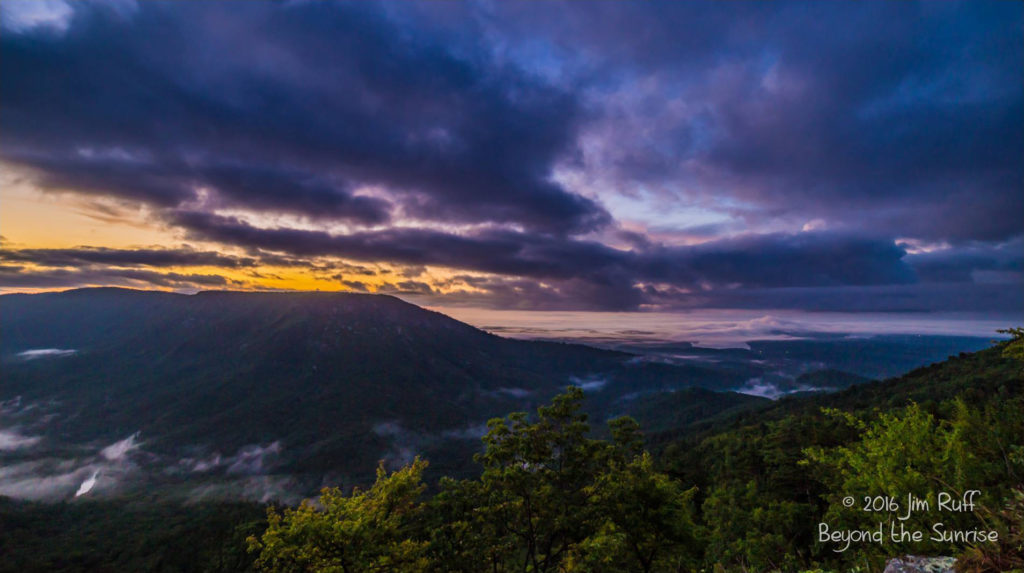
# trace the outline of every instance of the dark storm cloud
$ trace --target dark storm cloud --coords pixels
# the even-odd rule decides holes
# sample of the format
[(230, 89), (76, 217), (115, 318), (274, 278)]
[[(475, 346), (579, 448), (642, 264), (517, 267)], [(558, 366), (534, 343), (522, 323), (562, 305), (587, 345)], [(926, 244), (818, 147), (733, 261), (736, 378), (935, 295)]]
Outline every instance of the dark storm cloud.
[(383, 223), (389, 219), (391, 206), (388, 202), (377, 198), (356, 196), (336, 185), (313, 176), (291, 173), (246, 165), (236, 166), (220, 166), (203, 169), (200, 181), (216, 190), (218, 198), (228, 205), (260, 210), (297, 213), (315, 217), (348, 219), (368, 224)]
[(360, 281), (356, 281), (342, 280), (342, 284), (354, 290), (362, 292), (368, 292), (368, 288), (366, 284)]
[(454, 235), (438, 231), (415, 229), (395, 229), (336, 235), (324, 232), (281, 228), (258, 228), (236, 219), (192, 212), (178, 213), (173, 223), (190, 230), (195, 239), (210, 240), (244, 247), (284, 252), (294, 256), (332, 256), (362, 260), (381, 260), (399, 264), (444, 266), (526, 278), (536, 281), (549, 280), (562, 282), (560, 288), (590, 306), (609, 308), (635, 308), (643, 304), (645, 291), (636, 287), (638, 282), (668, 283), (677, 289), (700, 291), (721, 287), (744, 288), (901, 284), (917, 280), (911, 268), (901, 261), (906, 252), (891, 241), (826, 233), (758, 235), (712, 242), (690, 247), (653, 246), (626, 251), (610, 248), (601, 243), (501, 230), (482, 231), (472, 235)]
[(181, 266), (215, 266), (236, 268), (243, 267), (252, 267), (260, 263), (257, 259), (245, 257), (234, 257), (211, 251), (198, 251), (186, 248), (176, 249), (153, 248), (147, 249), (121, 249), (81, 247), (62, 249), (14, 249), (0, 250), (0, 261), (17, 262), (29, 262), (39, 266), (56, 267), (77, 267), (93, 264), (113, 266), (153, 266), (158, 267)]
[[(576, 278), (539, 281), (535, 279), (495, 276), (482, 277), (463, 277), (445, 282), (444, 286), (455, 289), (437, 301), (444, 304), (464, 304), (526, 310), (581, 310), (626, 311), (636, 310), (648, 302), (648, 298), (642, 290), (634, 287), (626, 276), (620, 276), (618, 280), (596, 281)], [(464, 287), (471, 287), (475, 290), (468, 290)]]
[(190, 273), (165, 273), (141, 269), (94, 268), (26, 270), (0, 266), (0, 287), (35, 288), (63, 288), (90, 285), (113, 286), (142, 286), (172, 288), (201, 288), (229, 286), (235, 282), (219, 275)]
[(418, 281), (402, 281), (397, 283), (387, 283), (379, 290), (382, 292), (392, 292), (398, 294), (432, 294), (435, 292), (430, 285), (424, 282)]
[(334, 235), (326, 232), (286, 228), (258, 228), (236, 218), (187, 211), (173, 214), (169, 222), (188, 230), (192, 238), (270, 251), (277, 251), (300, 257), (333, 256), (365, 261), (382, 261), (410, 265), (433, 265), (472, 269), (502, 274), (567, 277), (588, 272), (593, 268), (615, 264), (622, 257), (619, 252), (597, 242), (567, 240), (563, 238), (498, 229), (488, 230), (465, 236), (427, 229), (411, 228), (394, 228)]
[[(187, 249), (29, 249), (0, 251), (0, 261), (66, 268), (27, 269), (15, 264), (0, 268), (0, 286), (60, 287), (84, 284), (153, 285), (179, 288), (226, 285), (225, 279), (215, 275), (164, 273), (115, 266), (186, 266), (209, 265), (251, 269), (262, 264), (295, 266), (317, 258), (312, 268), (327, 272), (342, 270), (335, 278), (352, 289), (369, 290), (364, 282), (347, 280), (347, 274), (373, 274), (372, 269), (326, 259), (340, 257), (412, 265), (401, 275), (418, 276), (427, 264), (495, 273), (487, 276), (460, 275), (434, 282), (406, 280), (382, 285), (379, 291), (438, 296), (442, 289), (456, 293), (443, 296), (450, 302), (472, 302), (510, 308), (634, 310), (643, 307), (682, 308), (701, 306), (803, 308), (828, 310), (921, 310), (952, 307), (941, 303), (942, 295), (954, 296), (956, 309), (1002, 308), (1016, 300), (1005, 285), (990, 286), (982, 297), (974, 288), (972, 270), (1020, 272), (1019, 245), (1009, 244), (994, 250), (980, 246), (909, 255), (895, 242), (826, 232), (745, 236), (687, 247), (641, 246), (628, 251), (612, 249), (599, 243), (502, 231), (485, 231), (469, 237), (422, 230), (392, 230), (337, 236), (315, 231), (255, 228), (235, 219), (183, 212), (177, 222), (201, 238), (234, 244), (254, 253), (254, 257), (231, 257), (217, 253)], [(930, 284), (914, 284), (918, 275)], [(939, 284), (959, 281), (960, 287)]]
[(257, 268), (269, 266), (284, 267), (301, 267), (317, 272), (338, 272), (368, 276), (376, 274), (375, 270), (359, 265), (354, 265), (335, 260), (317, 260), (274, 253), (263, 252), (258, 249), (248, 249), (249, 256), (236, 256), (214, 251), (201, 251), (188, 246), (175, 248), (120, 248), (86, 247), (43, 249), (0, 249), (0, 262), (27, 263), (40, 267), (68, 267), (81, 269), (111, 267), (192, 267), (203, 266), (242, 269), (253, 275)]
[(1006, 240), (1024, 232), (1024, 86), (1019, 77), (1024, 65), (1024, 4), (1017, 2), (915, 2), (651, 3), (610, 2), (582, 5), (564, 4), (557, 11), (538, 4), (505, 5), (503, 13), (509, 43), (545, 30), (552, 49), (600, 79), (628, 77), (628, 81), (595, 82), (591, 96), (602, 103), (603, 118), (587, 127), (597, 142), (588, 160), (590, 170), (612, 178), (612, 186), (627, 190), (642, 185), (659, 187), (693, 200), (694, 196), (730, 197), (748, 205), (720, 204), (756, 224), (772, 217), (823, 218), (832, 225), (935, 240)]
[(1017, 285), (960, 283), (925, 283), (912, 285), (891, 285), (820, 288), (794, 288), (735, 290), (723, 290), (706, 293), (695, 306), (689, 300), (676, 297), (667, 297), (657, 302), (669, 307), (697, 306), (722, 308), (773, 309), (799, 309), (817, 311), (850, 312), (932, 312), (936, 310), (960, 312), (982, 312), (1007, 317), (1008, 324), (1019, 320), (1020, 309), (1024, 307), (1024, 291)]
[(515, 67), (491, 65), (483, 49), (456, 56), (439, 40), (397, 26), (370, 5), (328, 3), (165, 4), (145, 2), (128, 19), (88, 3), (76, 4), (66, 33), (5, 33), (1, 39), (6, 79), (0, 89), (4, 109), (0, 150), (5, 160), (41, 171), (42, 184), (174, 205), (193, 199), (199, 187), (215, 192), (215, 200), (258, 210), (289, 211), (369, 223), (386, 222), (393, 206), (386, 200), (352, 194), (358, 186), (382, 186), (394, 196), (404, 216), (452, 221), (513, 223), (550, 232), (583, 232), (609, 223), (609, 215), (594, 201), (569, 192), (548, 179), (554, 161), (571, 151), (581, 111), (574, 94), (545, 84)]
[[(349, 272), (318, 257), (405, 265), (390, 290), (437, 295), (439, 286), (420, 276), (426, 264), (489, 273), (487, 277), (463, 277), (464, 298), (509, 307), (626, 309), (697, 305), (916, 310), (961, 307), (965, 296), (984, 306), (1015, 302), (984, 282), (1020, 281), (1024, 226), (1024, 4), (1008, 2), (551, 3), (140, 3), (134, 10), (116, 11), (86, 1), (75, 5), (65, 28), (4, 30), (0, 38), (5, 80), (0, 83), (0, 159), (32, 171), (43, 187), (146, 202), (158, 218), (196, 238), (244, 248), (250, 254), (215, 264), (310, 264), (314, 272)], [(5, 261), (78, 267), (47, 275), (56, 281), (118, 265), (171, 266), (171, 253), (15, 251)], [(625, 208), (618, 215), (651, 234), (622, 230), (599, 202), (617, 194), (657, 197), (651, 222)], [(267, 228), (276, 213), (300, 215), (314, 226)], [(662, 245), (657, 236), (708, 240), (696, 246)], [(724, 221), (688, 215), (689, 208), (728, 215)], [(231, 211), (259, 212), (269, 217), (227, 217)], [(629, 250), (611, 248), (601, 239), (629, 245)], [(921, 253), (912, 245), (942, 245)]]
[[(483, 291), (458, 290), (434, 299), (425, 299), (437, 304), (479, 306), (486, 305), (509, 309), (538, 310), (634, 310), (641, 308), (660, 310), (674, 310), (703, 308), (784, 309), (841, 312), (932, 312), (937, 310), (963, 312), (983, 312), (1006, 316), (1009, 324), (1019, 319), (1019, 309), (1024, 307), (1024, 291), (1013, 285), (958, 283), (940, 283), (837, 287), (808, 287), (749, 289), (723, 289), (693, 293), (670, 289), (634, 289), (626, 294), (632, 297), (632, 305), (619, 293), (599, 291), (588, 296), (579, 296), (579, 283), (568, 281), (555, 281), (542, 284), (532, 280), (499, 277), (486, 279), (475, 286)], [(609, 305), (608, 294), (614, 294)], [(593, 285), (588, 283), (583, 286), (593, 289)]]
[(908, 256), (906, 260), (915, 270), (922, 280), (930, 282), (971, 282), (975, 280), (975, 274), (979, 271), (987, 271), (991, 273), (1011, 273), (1020, 274), (1024, 269), (1024, 240), (1019, 239), (993, 247), (985, 244), (978, 244), (956, 247)]
[(738, 285), (748, 287), (824, 286), (915, 283), (914, 273), (901, 261), (906, 252), (890, 241), (820, 232), (761, 235), (714, 241), (691, 247), (660, 248), (652, 250), (641, 259), (641, 268), (644, 276), (680, 284)]

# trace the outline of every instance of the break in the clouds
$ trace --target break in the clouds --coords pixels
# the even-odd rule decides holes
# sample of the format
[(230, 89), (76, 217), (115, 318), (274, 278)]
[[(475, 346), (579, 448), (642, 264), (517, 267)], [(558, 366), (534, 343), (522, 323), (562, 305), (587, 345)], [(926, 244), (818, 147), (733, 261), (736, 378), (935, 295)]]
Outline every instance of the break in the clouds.
[[(208, 246), (133, 249), (4, 247), (0, 279), (9, 288), (120, 284), (170, 287), (254, 286), (264, 265), (336, 267), (338, 288), (414, 293), (493, 306), (618, 309), (712, 306), (836, 307), (927, 310), (961, 308), (965, 296), (1021, 307), (1019, 296), (990, 294), (1019, 286), (1024, 255), (1024, 46), (1024, 7), (1018, 3), (660, 2), (355, 3), (333, 2), (10, 2), (2, 5), (4, 80), (0, 85), (0, 162), (25, 173), (37, 188), (144, 205), (152, 224)], [(342, 269), (380, 264), (398, 269), (395, 276), (373, 282)], [(251, 269), (254, 283), (236, 283), (208, 268)], [(447, 269), (445, 276), (418, 276), (427, 267)]]

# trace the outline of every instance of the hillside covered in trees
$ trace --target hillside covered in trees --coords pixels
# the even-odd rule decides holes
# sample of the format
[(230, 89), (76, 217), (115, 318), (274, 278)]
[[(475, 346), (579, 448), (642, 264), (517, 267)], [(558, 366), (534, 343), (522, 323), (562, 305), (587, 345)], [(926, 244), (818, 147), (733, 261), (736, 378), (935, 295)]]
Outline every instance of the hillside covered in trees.
[[(326, 488), (318, 499), (296, 507), (271, 507), (266, 521), (256, 505), (146, 508), (145, 501), (114, 507), (108, 501), (47, 506), (7, 501), (0, 505), (0, 544), (5, 570), (115, 570), (188, 571), (210, 570), (331, 571), (880, 571), (887, 558), (906, 554), (955, 555), (962, 571), (1010, 571), (1024, 567), (1024, 489), (1024, 386), (1019, 329), (1014, 341), (918, 370), (896, 379), (856, 386), (837, 394), (793, 397), (759, 408), (742, 408), (709, 424), (651, 435), (646, 445), (639, 426), (628, 417), (609, 422), (610, 440), (597, 440), (583, 410), (584, 394), (574, 387), (531, 415), (518, 413), (490, 421), (477, 477), (426, 483), (422, 475), (429, 462), (420, 459), (394, 472), (379, 469), (376, 482), (366, 489)], [(881, 523), (886, 533), (878, 540), (820, 539), (821, 523), (831, 531), (873, 531)], [(974, 507), (942, 512), (936, 504), (941, 493), (959, 499), (977, 489)], [(889, 527), (925, 532), (920, 542), (892, 541)], [(907, 511), (907, 494), (930, 501), (930, 510)], [(34, 543), (50, 532), (54, 543)]]
[(824, 337), (771, 342), (753, 341), (749, 349), (709, 349), (682, 342), (652, 349), (610, 349), (560, 342), (504, 338), (390, 296), (323, 292), (201, 292), (193, 295), (105, 288), (0, 296), (0, 435), (12, 445), (0, 448), (0, 496), (39, 501), (69, 500), (87, 483), (89, 497), (161, 496), (164, 501), (237, 500), (297, 502), (331, 484), (371, 483), (379, 459), (393, 469), (419, 454), (431, 462), (424, 479), (473, 477), (479, 471), (471, 456), (479, 452), (488, 419), (517, 411), (533, 411), (572, 384), (588, 394), (582, 408), (595, 421), (630, 414), (647, 433), (671, 436), (770, 406), (769, 396), (832, 390), (941, 360), (952, 353), (986, 347), (988, 339), (932, 336)]

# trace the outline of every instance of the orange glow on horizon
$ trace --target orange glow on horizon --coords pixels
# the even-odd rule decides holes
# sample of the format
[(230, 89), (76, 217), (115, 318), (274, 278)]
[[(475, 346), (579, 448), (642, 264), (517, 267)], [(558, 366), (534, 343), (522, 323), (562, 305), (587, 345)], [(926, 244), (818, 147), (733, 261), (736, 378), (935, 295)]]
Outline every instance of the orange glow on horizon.
[[(166, 228), (150, 219), (145, 209), (100, 199), (91, 199), (78, 194), (41, 191), (9, 171), (0, 173), (0, 224), (4, 250), (101, 248), (112, 249), (172, 249), (186, 247), (198, 251), (214, 251), (228, 256), (249, 257), (242, 249), (206, 242), (187, 241), (183, 232)], [(348, 261), (340, 258), (318, 257), (308, 265), (292, 266), (259, 265), (254, 267), (112, 265), (103, 269), (115, 274), (119, 271), (141, 270), (167, 275), (197, 275), (199, 280), (191, 286), (168, 286), (123, 278), (113, 283), (107, 280), (84, 280), (78, 284), (46, 287), (0, 287), (0, 293), (61, 291), (79, 287), (120, 286), (160, 291), (232, 290), (348, 291), (365, 292), (342, 281), (356, 281), (366, 286), (366, 292), (392, 292), (395, 284), (409, 280), (425, 283), (437, 292), (474, 291), (469, 285), (452, 283), (452, 278), (458, 274), (485, 275), (453, 269), (432, 267), (403, 274), (404, 267), (383, 262)], [(27, 262), (7, 262), (32, 273), (69, 267), (49, 267)], [(203, 283), (204, 277), (224, 277), (225, 284)]]

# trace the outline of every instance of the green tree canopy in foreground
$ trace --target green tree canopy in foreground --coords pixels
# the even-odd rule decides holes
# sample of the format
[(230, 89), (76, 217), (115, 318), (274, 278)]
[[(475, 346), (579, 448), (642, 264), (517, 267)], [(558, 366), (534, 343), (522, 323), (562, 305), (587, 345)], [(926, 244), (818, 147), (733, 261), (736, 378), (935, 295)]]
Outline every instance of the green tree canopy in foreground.
[(337, 488), (324, 488), (316, 504), (308, 499), (295, 509), (285, 509), (281, 514), (272, 508), (268, 512), (269, 527), (260, 539), (250, 538), (249, 544), (260, 553), (256, 564), (265, 570), (294, 572), (305, 571), (341, 572), (372, 571), (417, 571), (426, 569), (424, 554), (426, 543), (416, 539), (418, 518), (423, 506), (417, 501), (425, 488), (420, 477), (427, 463), (418, 459), (410, 465), (390, 474), (380, 467), (374, 485), (366, 491), (356, 489), (347, 497)]
[(483, 453), (476, 457), (484, 469), (478, 480), (442, 480), (440, 493), (430, 500), (420, 500), (424, 487), (421, 478), (426, 462), (418, 461), (389, 475), (381, 466), (373, 487), (344, 496), (338, 488), (325, 488), (317, 502), (307, 501), (297, 508), (269, 511), (269, 527), (262, 537), (249, 539), (251, 547), (259, 553), (258, 566), (271, 571), (539, 571), (686, 571), (699, 562), (700, 552), (692, 512), (693, 491), (655, 470), (651, 456), (642, 450), (642, 439), (635, 421), (625, 418), (611, 422), (612, 441), (590, 439), (586, 414), (580, 411), (584, 393), (578, 388), (572, 388), (538, 410), (535, 420), (520, 412), (490, 422)]
[[(477, 460), (483, 470), (477, 479), (441, 481), (437, 494), (427, 497), (421, 475), (427, 463), (419, 460), (390, 474), (380, 467), (374, 486), (345, 495), (336, 488), (325, 489), (319, 499), (294, 509), (270, 510), (267, 532), (249, 540), (260, 568), (272, 571), (354, 571), (577, 572), (876, 570), (889, 558), (905, 554), (958, 555), (961, 571), (992, 572), (1024, 568), (1024, 390), (1014, 346), (1023, 336), (1015, 330), (1013, 341), (884, 383), (857, 388), (829, 397), (831, 408), (806, 408), (801, 401), (779, 403), (784, 415), (671, 444), (658, 462), (645, 450), (637, 423), (627, 417), (611, 421), (609, 441), (594, 438), (582, 409), (583, 391), (573, 387), (531, 416), (521, 412), (491, 421)], [(996, 530), (1000, 537), (994, 542), (924, 540), (916, 544), (859, 544), (842, 553), (816, 537), (819, 522), (847, 528), (871, 527), (880, 516), (842, 503), (843, 497), (905, 496), (909, 493), (935, 501), (939, 491), (961, 494), (972, 488), (984, 492), (972, 511), (944, 517), (947, 528)], [(907, 528), (928, 529), (937, 516), (920, 513), (905, 521)], [(864, 396), (884, 395), (885, 403), (873, 398), (865, 409)]]

